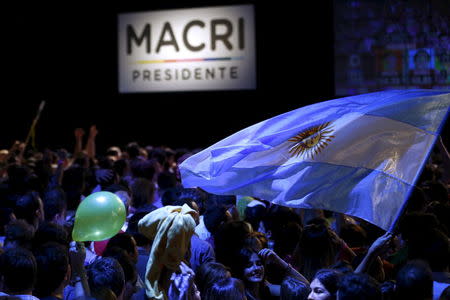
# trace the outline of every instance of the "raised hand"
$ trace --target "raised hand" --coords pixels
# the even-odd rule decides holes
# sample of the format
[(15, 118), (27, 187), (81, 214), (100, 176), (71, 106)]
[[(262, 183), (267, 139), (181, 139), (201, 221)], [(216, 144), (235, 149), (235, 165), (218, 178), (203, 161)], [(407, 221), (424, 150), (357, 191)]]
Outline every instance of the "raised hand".
[(95, 137), (98, 133), (98, 131), (96, 127), (96, 125), (92, 125), (90, 128), (89, 132), (89, 136), (91, 137)]
[(387, 251), (390, 245), (390, 241), (391, 241), (393, 237), (393, 233), (387, 232), (385, 234), (381, 236), (376, 240), (373, 243), (369, 249), (368, 252), (378, 255), (380, 255)]
[(85, 270), (84, 267), (84, 263), (86, 256), (86, 252), (85, 248), (83, 244), (79, 242), (72, 241), (70, 244), (69, 253), (69, 255), (72, 271), (75, 274), (80, 275), (84, 274)]
[(85, 133), (83, 129), (81, 128), (77, 128), (74, 130), (74, 134), (76, 138), (80, 138), (84, 136)]
[(183, 262), (181, 262), (179, 267), (181, 268), (179, 273), (174, 272), (170, 278), (171, 282), (168, 293), (168, 300), (194, 299), (198, 299), (197, 290), (195, 285), (194, 280), (195, 275), (192, 269)]
[(260, 250), (258, 254), (261, 259), (267, 264), (275, 264), (280, 266), (281, 267), (287, 267), (288, 264), (281, 258), (272, 250), (267, 248), (263, 248), (265, 249)]

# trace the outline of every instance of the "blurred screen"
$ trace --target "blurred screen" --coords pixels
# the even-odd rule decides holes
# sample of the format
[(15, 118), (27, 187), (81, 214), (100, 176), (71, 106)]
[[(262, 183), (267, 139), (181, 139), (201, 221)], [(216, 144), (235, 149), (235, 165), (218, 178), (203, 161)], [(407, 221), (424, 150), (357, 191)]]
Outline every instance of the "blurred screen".
[(446, 0), (420, 1), (408, 1), (394, 0), (390, 1), (370, 0), (359, 0), (355, 1), (341, 0), (335, 0), (334, 4), (335, 38), (335, 81), (336, 95), (343, 96), (390, 89), (424, 88), (429, 89), (450, 89), (450, 1)]

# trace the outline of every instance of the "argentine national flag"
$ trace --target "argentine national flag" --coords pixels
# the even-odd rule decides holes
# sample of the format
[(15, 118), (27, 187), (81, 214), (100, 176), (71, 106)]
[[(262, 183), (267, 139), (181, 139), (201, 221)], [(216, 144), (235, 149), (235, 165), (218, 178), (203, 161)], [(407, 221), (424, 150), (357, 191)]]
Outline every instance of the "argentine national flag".
[(349, 97), (318, 103), (297, 109), (261, 122), (236, 133), (185, 160), (180, 167), (184, 187), (200, 187), (211, 193), (254, 196), (274, 203), (291, 207), (323, 209), (344, 213), (362, 218), (386, 230), (390, 230), (406, 202), (445, 121), (450, 105), (450, 92), (431, 90), (398, 90), (378, 92)]

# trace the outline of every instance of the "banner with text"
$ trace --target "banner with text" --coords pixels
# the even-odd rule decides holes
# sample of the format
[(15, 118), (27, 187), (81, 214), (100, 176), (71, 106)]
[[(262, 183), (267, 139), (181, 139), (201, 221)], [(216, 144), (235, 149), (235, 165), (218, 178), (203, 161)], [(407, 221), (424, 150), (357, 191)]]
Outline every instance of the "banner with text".
[(254, 7), (249, 5), (184, 9), (120, 14), (118, 19), (119, 93), (140, 92), (187, 91), (216, 90), (233, 90), (256, 89), (256, 67), (254, 17)]

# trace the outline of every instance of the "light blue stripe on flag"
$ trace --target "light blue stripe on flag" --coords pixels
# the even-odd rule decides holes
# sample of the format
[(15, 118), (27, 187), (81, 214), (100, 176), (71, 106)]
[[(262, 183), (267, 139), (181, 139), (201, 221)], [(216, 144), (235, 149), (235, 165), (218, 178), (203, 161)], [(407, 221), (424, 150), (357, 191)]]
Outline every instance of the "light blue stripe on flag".
[(249, 127), (230, 136), (189, 158), (180, 165), (183, 185), (187, 187), (198, 186), (211, 193), (245, 195), (257, 197), (293, 207), (321, 208), (345, 213), (363, 218), (385, 229), (389, 228), (397, 218), (432, 148), (450, 106), (450, 93), (442, 91), (412, 90), (380, 92), (344, 98), (313, 104), (272, 118)]

